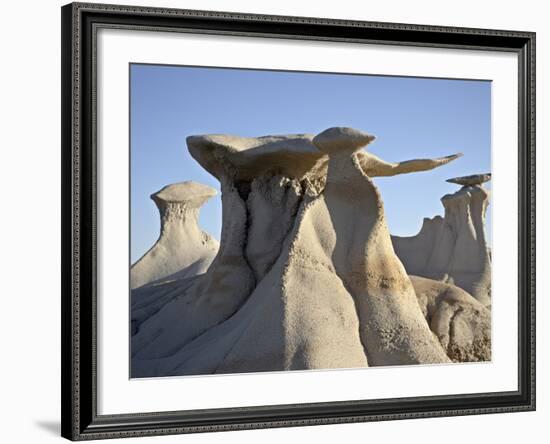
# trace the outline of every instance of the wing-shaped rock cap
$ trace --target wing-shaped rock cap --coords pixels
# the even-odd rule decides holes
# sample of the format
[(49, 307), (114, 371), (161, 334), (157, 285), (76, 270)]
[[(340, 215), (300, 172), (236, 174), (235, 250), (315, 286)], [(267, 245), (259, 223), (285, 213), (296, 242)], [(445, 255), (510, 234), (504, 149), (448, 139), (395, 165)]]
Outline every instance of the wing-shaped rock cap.
[(227, 178), (239, 181), (250, 181), (259, 176), (273, 174), (280, 175), (288, 178), (301, 180), (305, 178), (314, 179), (326, 177), (328, 156), (340, 152), (354, 153), (364, 172), (371, 177), (395, 175), (428, 170), (439, 167), (460, 157), (460, 153), (442, 158), (432, 159), (414, 159), (401, 162), (387, 162), (368, 152), (360, 149), (375, 140), (375, 136), (356, 129), (345, 127), (332, 127), (315, 136), (310, 134), (298, 134), (257, 137), (244, 137), (217, 134), (188, 136), (187, 143), (190, 154), (209, 172), (220, 180)]
[(491, 173), (486, 173), (484, 174), (477, 174), (471, 175), (452, 178), (446, 180), (447, 182), (461, 185), (465, 186), (480, 185), (491, 180)]
[(219, 179), (228, 175), (238, 180), (250, 180), (263, 174), (270, 173), (280, 174), (292, 178), (301, 178), (309, 171), (315, 169), (316, 164), (320, 161), (322, 155), (312, 143), (313, 135), (304, 134), (279, 135), (259, 137), (242, 137), (231, 135), (214, 134), (190, 136), (186, 139), (190, 154), (209, 172)]
[(242, 137), (222, 134), (189, 136), (186, 140), (190, 154), (208, 171), (219, 179), (228, 175), (237, 180), (249, 180), (267, 173), (275, 173), (291, 178), (301, 179), (307, 175), (313, 177), (324, 176), (326, 172), (327, 153), (344, 149), (355, 151), (373, 141), (375, 137), (353, 128), (335, 127), (326, 130), (316, 136), (309, 134), (301, 134), (279, 135), (259, 137)]
[(191, 181), (182, 182), (168, 185), (150, 196), (157, 204), (162, 203), (196, 203), (200, 205), (208, 199), (216, 195), (217, 193), (216, 189), (206, 185)]

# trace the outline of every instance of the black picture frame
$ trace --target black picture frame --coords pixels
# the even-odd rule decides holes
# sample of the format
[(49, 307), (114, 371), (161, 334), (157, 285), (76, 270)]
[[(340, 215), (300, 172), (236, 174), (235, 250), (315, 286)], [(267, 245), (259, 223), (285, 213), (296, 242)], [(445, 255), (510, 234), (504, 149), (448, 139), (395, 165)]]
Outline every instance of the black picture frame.
[[(274, 16), (96, 4), (73, 3), (62, 7), (62, 66), (62, 195), (62, 436), (71, 440), (78, 440), (324, 424), (524, 411), (535, 410), (535, 33), (529, 32), (461, 28), (299, 17)], [(301, 404), (132, 414), (97, 415), (96, 344), (96, 217), (97, 213), (96, 188), (97, 167), (96, 162), (95, 38), (98, 27), (110, 27), (180, 32), (191, 32), (362, 43), (367, 43), (514, 52), (517, 56), (519, 68), (519, 132), (518, 147), (519, 169), (519, 224), (518, 391), (504, 392)]]

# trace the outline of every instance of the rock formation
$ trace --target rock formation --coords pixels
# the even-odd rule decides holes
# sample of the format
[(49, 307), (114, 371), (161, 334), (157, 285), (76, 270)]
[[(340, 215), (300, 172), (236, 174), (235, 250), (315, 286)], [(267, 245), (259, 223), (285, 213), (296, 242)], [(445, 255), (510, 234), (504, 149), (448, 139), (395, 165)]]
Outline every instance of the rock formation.
[(432, 219), (425, 218), (420, 233), (411, 237), (392, 236), (392, 240), (395, 250), (409, 274), (422, 276), (444, 282), (452, 283), (466, 291), (487, 307), (491, 302), (491, 258), (485, 234), (485, 217), (489, 199), (489, 193), (481, 184), (491, 179), (489, 174), (479, 174), (451, 179), (447, 181), (463, 185), (457, 192), (444, 196), (441, 200), (445, 210), (444, 217), (437, 216)]
[(447, 179), (447, 182), (461, 185), (466, 186), (473, 186), (480, 185), (483, 183), (488, 182), (491, 178), (491, 173), (486, 173), (484, 174), (477, 174), (466, 176), (457, 177), (449, 179)]
[(491, 313), (486, 307), (462, 289), (453, 285), (417, 276), (409, 275), (416, 293), (420, 307), (431, 329), (436, 335), (450, 358), (455, 362), (489, 361), (491, 357)]
[(200, 208), (207, 200), (216, 195), (216, 189), (194, 182), (189, 181), (166, 186), (156, 193), (152, 194), (151, 198), (157, 206), (160, 213), (161, 224), (160, 235), (155, 244), (131, 267), (130, 276), (130, 287), (134, 289), (159, 280), (179, 279), (193, 276), (205, 272), (216, 255), (218, 248), (218, 242), (209, 235), (201, 230), (198, 224), (198, 216)]
[(427, 170), (443, 165), (460, 156), (389, 163), (361, 149), (374, 140), (373, 136), (348, 128), (331, 128), (316, 136), (300, 135), (243, 138), (222, 135), (192, 136), (187, 141), (190, 154), (221, 182), (223, 211), (222, 234), (219, 252), (207, 272), (173, 288), (163, 288), (159, 297), (163, 300), (161, 309), (142, 309), (132, 339), (132, 377), (356, 367), (427, 363), (444, 363), (464, 357), (483, 358), (483, 354), (448, 352), (457, 348), (475, 349), (483, 332), (460, 340), (451, 337), (456, 322), (443, 320), (430, 329), (426, 306), (436, 307), (429, 316), (445, 318), (456, 299), (465, 306), (478, 303), (461, 296), (424, 293), (432, 302), (422, 307), (412, 282), (394, 251), (385, 219), (382, 199), (371, 178)]

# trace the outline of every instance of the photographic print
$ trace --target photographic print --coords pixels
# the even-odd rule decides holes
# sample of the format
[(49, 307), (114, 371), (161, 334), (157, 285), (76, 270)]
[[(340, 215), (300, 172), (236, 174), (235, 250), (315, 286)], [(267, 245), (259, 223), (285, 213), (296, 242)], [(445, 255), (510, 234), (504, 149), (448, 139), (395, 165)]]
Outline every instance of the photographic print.
[(471, 80), (146, 64), (130, 65), (130, 346), (130, 376), (134, 378), (302, 370), (349, 369), (375, 366), (453, 364), (491, 361), (491, 81)]
[(535, 36), (533, 32), (159, 8), (73, 3), (62, 8), (62, 198), (62, 324), (62, 436), (72, 440), (113, 438), (528, 411), (535, 409)]

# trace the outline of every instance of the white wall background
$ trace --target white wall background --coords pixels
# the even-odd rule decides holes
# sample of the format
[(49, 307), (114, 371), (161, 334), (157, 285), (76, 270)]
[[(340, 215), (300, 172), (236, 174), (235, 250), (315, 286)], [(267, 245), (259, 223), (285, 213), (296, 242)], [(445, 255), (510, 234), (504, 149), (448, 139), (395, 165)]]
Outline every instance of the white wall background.
[[(0, 90), (0, 186), (2, 201), (0, 223), (1, 307), (0, 322), (1, 352), (0, 376), (1, 436), (3, 442), (45, 443), (59, 441), (60, 381), (60, 253), (60, 7), (64, 2), (56, 0), (4, 2), (2, 6)], [(132, 439), (124, 442), (236, 443), (277, 442), (341, 442), (348, 440), (391, 443), (406, 440), (411, 443), (518, 442), (544, 442), (550, 416), (550, 391), (544, 377), (549, 351), (549, 330), (544, 321), (550, 313), (543, 299), (548, 286), (545, 253), (550, 247), (543, 231), (550, 206), (542, 201), (550, 190), (550, 179), (542, 177), (549, 158), (544, 151), (546, 112), (550, 99), (543, 77), (550, 52), (550, 17), (542, 1), (492, 1), (466, 0), (447, 2), (425, 0), (372, 2), (347, 0), (332, 2), (281, 0), (258, 2), (251, 0), (218, 1), (214, 0), (131, 1), (117, 0), (118, 3), (287, 15), (301, 15), (410, 23), (537, 31), (538, 215), (538, 331), (538, 412), (298, 428)]]

